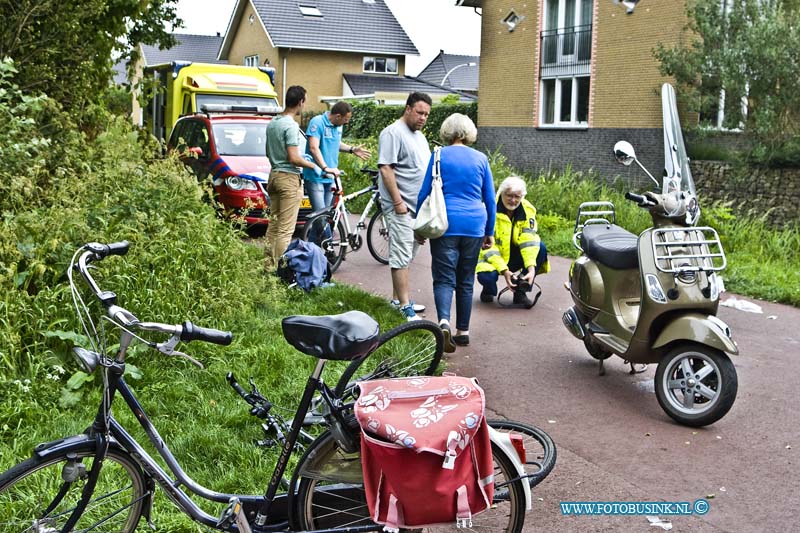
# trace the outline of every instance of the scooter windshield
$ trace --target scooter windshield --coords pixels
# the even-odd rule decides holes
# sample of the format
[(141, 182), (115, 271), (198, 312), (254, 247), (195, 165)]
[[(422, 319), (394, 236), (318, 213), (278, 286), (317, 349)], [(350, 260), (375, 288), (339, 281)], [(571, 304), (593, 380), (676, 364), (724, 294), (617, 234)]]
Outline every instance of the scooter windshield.
[[(662, 193), (683, 192), (696, 201), (696, 191), (689, 165), (689, 161), (684, 142), (679, 119), (674, 88), (666, 82), (662, 87), (662, 103), (665, 167), (665, 174), (663, 180)], [(685, 206), (691, 210), (691, 206)]]

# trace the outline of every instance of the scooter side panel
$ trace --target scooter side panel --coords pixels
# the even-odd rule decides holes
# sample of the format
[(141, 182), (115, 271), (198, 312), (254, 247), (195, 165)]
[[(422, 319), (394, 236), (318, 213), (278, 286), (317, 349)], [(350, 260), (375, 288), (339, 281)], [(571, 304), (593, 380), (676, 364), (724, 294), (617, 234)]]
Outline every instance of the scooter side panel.
[(734, 342), (726, 333), (727, 328), (721, 320), (699, 313), (687, 313), (676, 318), (664, 326), (653, 345), (654, 349), (663, 348), (675, 341), (693, 341), (734, 355), (738, 355), (738, 348)]

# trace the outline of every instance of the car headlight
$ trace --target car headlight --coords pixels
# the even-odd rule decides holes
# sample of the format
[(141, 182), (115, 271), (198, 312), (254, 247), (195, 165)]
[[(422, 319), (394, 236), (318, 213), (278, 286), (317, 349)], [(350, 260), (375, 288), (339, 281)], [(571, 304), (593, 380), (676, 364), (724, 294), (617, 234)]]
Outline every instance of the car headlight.
[(250, 180), (244, 179), (238, 176), (231, 176), (224, 181), (229, 189), (237, 191), (246, 190), (257, 190), (257, 186), (256, 183)]

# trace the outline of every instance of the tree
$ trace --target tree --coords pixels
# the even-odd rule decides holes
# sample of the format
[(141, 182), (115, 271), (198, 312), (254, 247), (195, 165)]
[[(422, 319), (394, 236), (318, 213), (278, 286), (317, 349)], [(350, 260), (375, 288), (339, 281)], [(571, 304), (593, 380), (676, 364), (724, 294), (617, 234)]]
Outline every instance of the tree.
[(110, 81), (114, 54), (135, 51), (139, 43), (166, 46), (174, 45), (174, 38), (165, 29), (165, 23), (180, 24), (174, 5), (177, 0), (0, 0), (4, 28), (0, 34), (0, 58), (11, 58), (19, 72), (15, 80), (21, 90), (31, 93), (45, 93), (59, 102), (68, 110), (76, 111), (97, 100)]
[(678, 45), (670, 48), (659, 45), (654, 55), (660, 60), (662, 73), (673, 77), (684, 87), (691, 109), (700, 113), (701, 121), (722, 112), (726, 115), (722, 126), (741, 127), (752, 136), (761, 157), (767, 159), (800, 144), (800, 72), (800, 0), (690, 0), (687, 5), (688, 31)]

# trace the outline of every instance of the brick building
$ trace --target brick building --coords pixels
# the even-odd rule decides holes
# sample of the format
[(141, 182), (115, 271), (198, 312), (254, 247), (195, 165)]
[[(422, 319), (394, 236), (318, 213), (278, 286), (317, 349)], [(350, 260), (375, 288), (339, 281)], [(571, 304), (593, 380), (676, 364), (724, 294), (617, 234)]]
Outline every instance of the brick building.
[(512, 165), (524, 170), (560, 169), (569, 164), (576, 170), (595, 169), (603, 175), (628, 175), (635, 181), (646, 179), (636, 167), (621, 167), (614, 162), (610, 149), (617, 140), (626, 139), (635, 146), (642, 162), (656, 175), (663, 169), (663, 149), (661, 127), (660, 85), (668, 80), (661, 75), (653, 51), (660, 43), (670, 47), (679, 41), (687, 22), (684, 3), (650, 0), (619, 2), (608, 0), (455, 0), (462, 7), (480, 9), (482, 22), (479, 98), (479, 147), (484, 150), (501, 149)]

